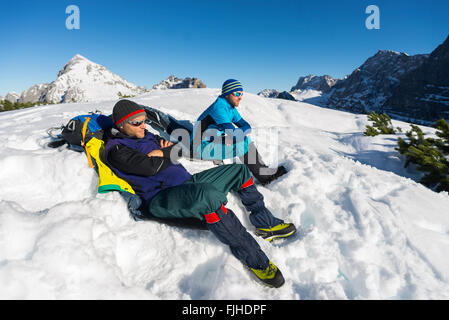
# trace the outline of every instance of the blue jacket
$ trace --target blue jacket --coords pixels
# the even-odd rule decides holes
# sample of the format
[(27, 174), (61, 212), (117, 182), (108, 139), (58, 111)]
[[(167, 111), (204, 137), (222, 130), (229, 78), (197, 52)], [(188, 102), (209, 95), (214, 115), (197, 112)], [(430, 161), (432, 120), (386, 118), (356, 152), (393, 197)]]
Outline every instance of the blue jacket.
[[(140, 175), (134, 173), (126, 172), (115, 167), (109, 162), (108, 163), (111, 168), (118, 176), (127, 181), (138, 195), (142, 197), (144, 201), (148, 204), (155, 195), (162, 190), (171, 187), (179, 185), (190, 179), (191, 175), (187, 171), (181, 164), (174, 165), (170, 160), (164, 158), (165, 163), (163, 167), (156, 168), (151, 174)], [(157, 149), (161, 149), (157, 137), (146, 130), (145, 136), (140, 139), (129, 137), (122, 134), (117, 135), (108, 139), (104, 151), (104, 159), (108, 159), (110, 153), (113, 148), (118, 149), (117, 146), (124, 146), (128, 148), (120, 148), (126, 152), (134, 152), (143, 159), (148, 158), (146, 154)], [(144, 164), (147, 166), (150, 162)], [(163, 163), (159, 162), (161, 167)]]
[[(198, 137), (196, 137), (197, 133), (203, 135), (205, 132), (205, 137), (216, 136), (220, 136), (225, 134), (225, 130), (229, 130), (233, 131), (236, 129), (234, 124), (244, 132), (249, 134), (251, 127), (240, 115), (236, 108), (232, 107), (226, 99), (221, 97), (218, 97), (215, 102), (211, 105), (199, 116), (194, 128), (194, 141), (197, 141)], [(210, 140), (209, 139), (202, 137), (200, 141)]]

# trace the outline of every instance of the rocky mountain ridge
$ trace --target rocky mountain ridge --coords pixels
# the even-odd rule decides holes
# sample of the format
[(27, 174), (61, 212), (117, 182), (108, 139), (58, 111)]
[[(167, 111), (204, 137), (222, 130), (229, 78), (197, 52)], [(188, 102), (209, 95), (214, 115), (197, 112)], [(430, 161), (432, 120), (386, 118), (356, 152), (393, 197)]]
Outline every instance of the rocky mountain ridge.
[(402, 77), (420, 66), (427, 59), (428, 55), (423, 54), (411, 56), (405, 53), (401, 53), (387, 50), (380, 50), (373, 56), (369, 58), (358, 68), (351, 73), (347, 78), (337, 82), (330, 90), (326, 105), (331, 108), (348, 111), (356, 113), (365, 113), (373, 110), (377, 112), (381, 111), (387, 99), (392, 95), (393, 91), (399, 84)]
[(168, 78), (153, 86), (152, 88), (156, 90), (174, 89), (189, 88), (206, 88), (206, 86), (200, 79), (196, 78), (192, 78), (188, 77), (183, 79), (177, 77), (171, 74)]
[(399, 117), (421, 119), (432, 122), (441, 118), (449, 119), (449, 35), (444, 43), (437, 47), (423, 63), (401, 79), (400, 83), (394, 90), (392, 95), (386, 102), (384, 106), (384, 111)]
[[(329, 108), (357, 113), (366, 113), (372, 111), (388, 113), (391, 117), (413, 122), (428, 124), (442, 118), (449, 119), (449, 37), (430, 54), (421, 54), (411, 55), (401, 52), (386, 50), (380, 50), (349, 75), (341, 79), (335, 79), (328, 75), (320, 76), (311, 75), (301, 76), (288, 93), (299, 101), (303, 101)], [(282, 98), (275, 89), (261, 91), (259, 95), (271, 98)]]

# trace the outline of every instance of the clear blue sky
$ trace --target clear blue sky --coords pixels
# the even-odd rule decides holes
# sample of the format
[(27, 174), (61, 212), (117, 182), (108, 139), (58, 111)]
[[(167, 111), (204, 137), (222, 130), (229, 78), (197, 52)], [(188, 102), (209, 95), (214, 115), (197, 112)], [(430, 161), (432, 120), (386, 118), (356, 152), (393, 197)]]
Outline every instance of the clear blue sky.
[[(209, 87), (219, 88), (226, 78), (237, 78), (243, 83), (245, 90), (256, 93), (265, 88), (289, 90), (301, 76), (312, 73), (318, 75), (328, 74), (337, 78), (344, 77), (381, 49), (400, 51), (412, 54), (429, 53), (445, 40), (449, 33), (449, 0), (414, 1), (396, 0), (344, 0), (340, 1), (298, 0), (178, 0), (164, 1), (142, 0), (115, 1), (73, 0), (15, 0), (3, 5), (0, 15), (0, 96), (9, 91), (20, 92), (35, 84), (53, 81), (66, 62), (78, 53), (132, 82), (149, 88), (172, 74), (181, 77), (199, 77)], [(373, 4), (380, 8), (380, 30), (369, 30), (365, 27), (366, 7)], [(66, 7), (73, 4), (80, 8), (80, 30), (66, 29)]]

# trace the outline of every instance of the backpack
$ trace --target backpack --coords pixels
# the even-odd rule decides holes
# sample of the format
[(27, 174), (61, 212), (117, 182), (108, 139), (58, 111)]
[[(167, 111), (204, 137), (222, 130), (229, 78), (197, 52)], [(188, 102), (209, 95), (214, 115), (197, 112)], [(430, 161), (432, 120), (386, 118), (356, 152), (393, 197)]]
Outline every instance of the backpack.
[[(102, 142), (105, 130), (112, 127), (114, 123), (111, 117), (92, 112), (90, 114), (77, 116), (73, 118), (65, 125), (58, 127), (50, 128), (47, 132), (54, 140), (46, 145), (52, 148), (57, 148), (67, 143), (69, 149), (82, 152), (85, 151), (87, 156), (90, 167), (94, 167), (90, 153), (86, 146), (89, 141), (93, 138), (95, 138)], [(60, 134), (54, 135), (55, 130), (61, 131)]]
[(103, 140), (103, 135), (105, 130), (113, 126), (114, 124), (111, 118), (107, 116), (100, 114), (91, 114), (87, 115), (83, 115), (77, 116), (71, 119), (63, 128), (61, 134), (62, 138), (71, 146), (84, 147), (90, 139), (94, 137), (100, 140)]

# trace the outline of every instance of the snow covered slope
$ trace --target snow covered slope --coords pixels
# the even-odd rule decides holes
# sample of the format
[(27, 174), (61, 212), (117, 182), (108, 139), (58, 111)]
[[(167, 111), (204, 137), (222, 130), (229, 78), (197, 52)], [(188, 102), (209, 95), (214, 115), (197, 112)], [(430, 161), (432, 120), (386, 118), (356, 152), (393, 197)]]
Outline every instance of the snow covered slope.
[[(419, 174), (404, 167), (395, 149), (393, 136), (364, 137), (362, 133), (367, 122), (366, 116), (325, 109), (301, 102), (262, 98), (253, 94), (246, 94), (239, 108), (242, 115), (255, 129), (254, 137), (264, 158), (272, 164), (277, 157), (289, 169), (289, 173), (267, 187), (259, 187), (269, 208), (279, 217), (297, 224), (302, 230), (295, 238), (271, 244), (258, 238), (258, 242), (270, 258), (283, 272), (286, 282), (279, 290), (262, 287), (210, 232), (180, 229), (152, 222), (135, 222), (129, 217), (125, 202), (117, 193), (102, 195), (96, 193), (97, 174), (88, 165), (85, 155), (65, 149), (50, 149), (43, 147), (48, 141), (45, 131), (48, 127), (64, 124), (73, 116), (98, 109), (109, 114), (116, 101), (51, 105), (0, 113), (0, 299), (74, 299), (78, 298), (95, 299), (124, 298), (151, 299), (449, 299), (449, 194), (436, 193), (415, 182)], [(158, 90), (136, 97), (135, 101), (161, 109), (179, 119), (193, 120), (219, 95), (220, 89), (180, 89), (176, 90)], [(228, 207), (232, 208), (250, 232), (254, 232), (244, 209), (235, 195), (228, 195)], [(182, 160), (185, 167), (193, 173), (212, 167), (211, 163)], [(393, 125), (408, 129), (407, 123), (393, 121)], [(431, 128), (421, 127), (429, 134), (435, 131)], [(277, 131), (280, 135), (270, 140)]]

